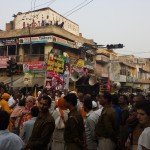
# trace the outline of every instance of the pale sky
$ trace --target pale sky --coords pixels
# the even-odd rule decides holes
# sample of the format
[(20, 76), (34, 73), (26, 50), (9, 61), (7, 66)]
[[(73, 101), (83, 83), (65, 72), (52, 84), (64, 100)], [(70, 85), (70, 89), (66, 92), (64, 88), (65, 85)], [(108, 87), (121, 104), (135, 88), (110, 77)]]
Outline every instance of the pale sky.
[[(45, 3), (46, 4), (39, 7), (36, 7), (36, 9), (44, 8), (45, 7), (49, 7), (59, 13), (63, 15), (70, 10), (81, 3), (85, 4), (91, 1), (88, 5), (69, 16), (67, 18), (78, 24), (80, 28), (80, 31), (85, 38), (92, 39), (97, 43), (101, 45), (116, 44), (120, 43), (126, 46), (122, 49), (118, 49), (116, 52), (123, 54), (133, 54), (138, 57), (145, 57), (150, 58), (150, 0), (92, 0), (94, 1), (88, 0), (0, 0), (1, 3), (0, 8), (0, 29), (5, 29), (5, 23), (13, 19), (12, 15), (18, 12), (25, 12), (31, 10), (31, 1), (33, 6), (37, 6)], [(53, 3), (49, 5), (52, 1)]]

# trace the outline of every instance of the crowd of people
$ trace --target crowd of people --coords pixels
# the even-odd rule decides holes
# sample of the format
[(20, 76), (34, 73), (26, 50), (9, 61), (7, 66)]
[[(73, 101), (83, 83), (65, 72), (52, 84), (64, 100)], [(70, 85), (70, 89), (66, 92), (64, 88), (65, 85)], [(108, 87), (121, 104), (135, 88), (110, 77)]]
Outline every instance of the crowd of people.
[(0, 150), (146, 150), (150, 149), (150, 98), (146, 97), (141, 94), (133, 94), (127, 95), (118, 93), (114, 94), (107, 92), (100, 93), (95, 96), (88, 94), (84, 94), (79, 92), (71, 91), (64, 93), (57, 91), (54, 97), (49, 90), (44, 89), (44, 90), (38, 92), (37, 98), (30, 94), (23, 95), (20, 91), (16, 91), (12, 94), (10, 94), (5, 91), (1, 92), (0, 107)]

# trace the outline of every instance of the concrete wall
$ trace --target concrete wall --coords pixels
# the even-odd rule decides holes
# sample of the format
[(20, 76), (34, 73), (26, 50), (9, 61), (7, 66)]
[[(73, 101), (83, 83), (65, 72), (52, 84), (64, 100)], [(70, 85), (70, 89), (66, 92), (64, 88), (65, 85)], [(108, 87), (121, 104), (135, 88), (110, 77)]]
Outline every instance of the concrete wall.
[(79, 35), (79, 26), (73, 22), (67, 19), (59, 14), (55, 12), (50, 9), (40, 9), (42, 10), (31, 12), (29, 12), (17, 15), (17, 16), (14, 21), (15, 23), (15, 29), (21, 29), (28, 26), (30, 23), (32, 27), (44, 26), (42, 24), (42, 23), (46, 24), (50, 24), (54, 25), (56, 22), (57, 20), (59, 25), (60, 24), (63, 22), (64, 22), (64, 26), (63, 28), (68, 31), (76, 35)]

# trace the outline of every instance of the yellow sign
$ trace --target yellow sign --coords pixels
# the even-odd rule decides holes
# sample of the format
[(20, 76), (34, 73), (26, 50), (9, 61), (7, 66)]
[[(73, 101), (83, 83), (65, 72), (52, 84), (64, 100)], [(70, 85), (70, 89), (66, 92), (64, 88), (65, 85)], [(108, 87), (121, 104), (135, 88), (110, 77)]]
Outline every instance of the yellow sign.
[(53, 71), (59, 73), (63, 73), (64, 71), (65, 64), (65, 60), (63, 56), (61, 55), (60, 55), (57, 57), (53, 56), (53, 54), (50, 54), (50, 56), (47, 63), (47, 71)]
[(83, 59), (78, 59), (77, 61), (76, 59), (75, 66), (79, 68), (83, 68), (85, 65), (85, 63)]

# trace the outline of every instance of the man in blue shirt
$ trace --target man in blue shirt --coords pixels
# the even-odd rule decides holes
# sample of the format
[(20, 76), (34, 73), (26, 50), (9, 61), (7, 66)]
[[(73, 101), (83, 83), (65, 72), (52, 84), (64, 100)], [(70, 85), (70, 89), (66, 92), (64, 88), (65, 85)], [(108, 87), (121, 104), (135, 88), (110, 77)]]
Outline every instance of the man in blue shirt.
[(20, 137), (17, 135), (8, 131), (7, 128), (9, 124), (9, 121), (10, 117), (8, 113), (6, 111), (0, 110), (0, 150), (21, 150), (23, 148), (24, 144)]
[(23, 123), (23, 127), (20, 133), (20, 137), (22, 138), (25, 143), (27, 143), (32, 133), (32, 132), (34, 125), (34, 124), (39, 113), (39, 108), (36, 106), (35, 106), (31, 108), (31, 114), (32, 118), (29, 120)]

